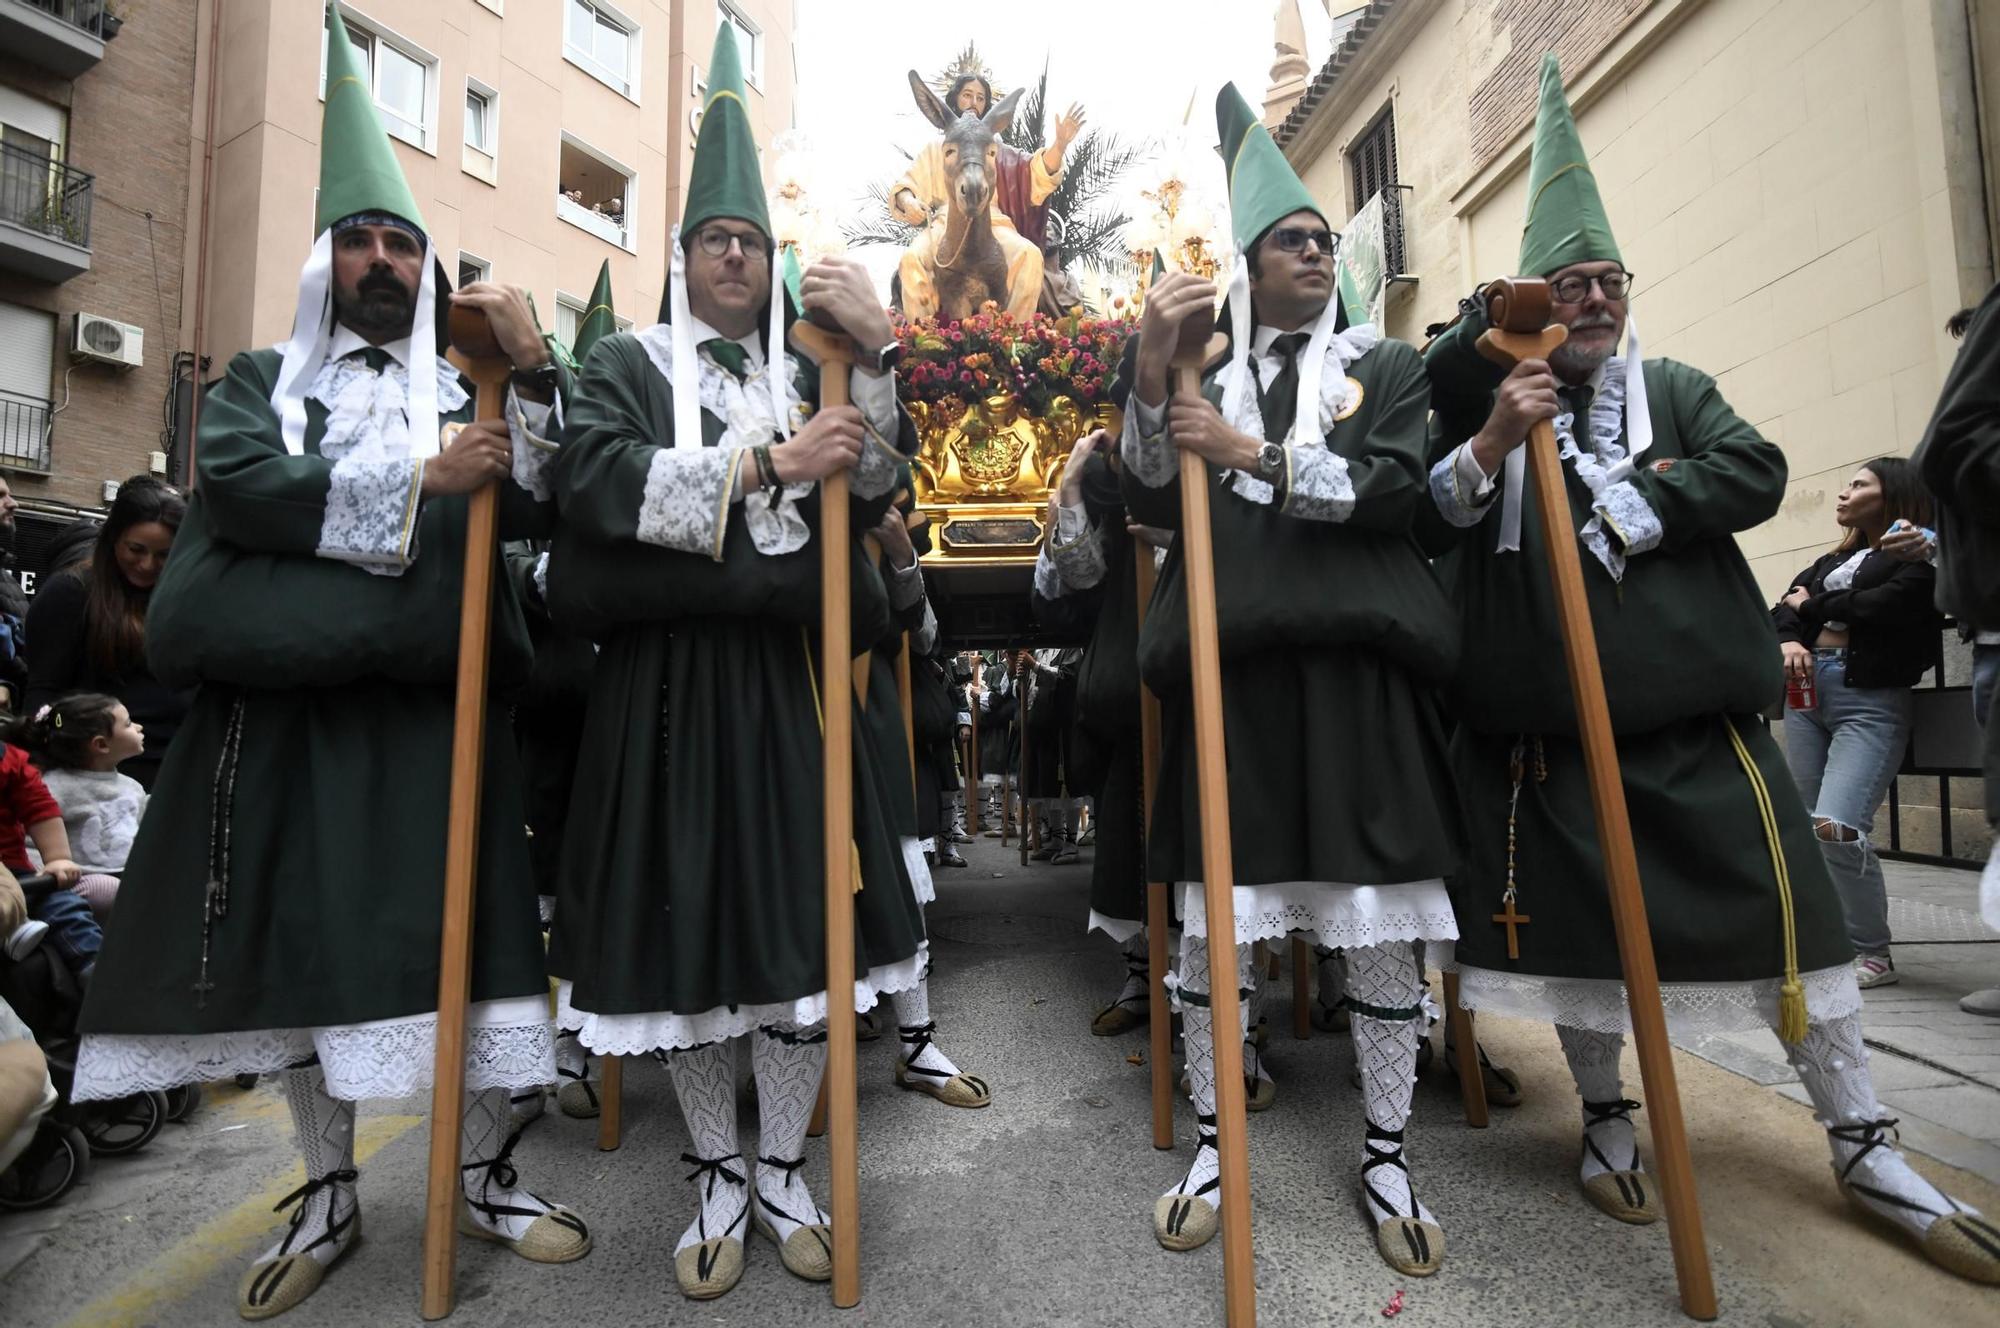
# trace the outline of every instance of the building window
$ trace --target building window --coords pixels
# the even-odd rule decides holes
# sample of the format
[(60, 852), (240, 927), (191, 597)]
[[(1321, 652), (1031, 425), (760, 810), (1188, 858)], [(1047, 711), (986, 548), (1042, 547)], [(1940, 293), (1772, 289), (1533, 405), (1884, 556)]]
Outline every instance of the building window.
[(1407, 272), (1402, 213), (1402, 187), (1398, 181), (1393, 107), (1387, 108), (1361, 133), (1347, 151), (1353, 190), (1353, 207), (1357, 212), (1378, 194), (1382, 195), (1385, 271), (1392, 280)]
[[(579, 328), (587, 313), (587, 298), (574, 296), (559, 289), (556, 295), (556, 310), (554, 334), (558, 342), (565, 347), (574, 346)], [(622, 332), (630, 330), (633, 324), (631, 319), (619, 316), (614, 313), (615, 330)]]
[(491, 272), (491, 262), (466, 251), (460, 251), (458, 265), (456, 289), (462, 289), (473, 283), (488, 280)]
[(557, 216), (629, 251), (634, 251), (633, 191), (631, 170), (608, 159), (565, 132), (561, 140), (557, 205)]
[[(375, 107), (388, 133), (426, 152), (434, 152), (437, 97), (437, 58), (406, 42), (383, 33), (343, 6), (341, 11), (351, 40), (369, 76)], [(325, 94), (325, 46), (329, 30), (322, 28), (321, 97)]]
[(51, 419), (50, 389), (55, 345), (56, 315), (46, 311), (0, 302), (0, 464), (40, 471), (50, 470), (49, 427)]
[(726, 0), (718, 0), (718, 28), (727, 26), (733, 29), (739, 55), (748, 84), (761, 90), (763, 74), (763, 45), (762, 34), (744, 15), (741, 10)]
[(564, 53), (567, 59), (629, 98), (637, 100), (639, 33), (638, 26), (598, 0), (567, 0), (565, 15)]
[(498, 96), (495, 90), (475, 79), (468, 79), (465, 94), (462, 163), (462, 170), (489, 183), (497, 181), (498, 124)]

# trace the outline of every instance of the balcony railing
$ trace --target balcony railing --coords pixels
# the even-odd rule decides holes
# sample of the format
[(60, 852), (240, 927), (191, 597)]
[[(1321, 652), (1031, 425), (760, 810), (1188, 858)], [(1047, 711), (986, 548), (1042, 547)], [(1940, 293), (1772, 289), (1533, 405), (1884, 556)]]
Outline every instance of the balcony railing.
[(0, 0), (0, 50), (66, 78), (77, 78), (104, 59), (105, 43), (116, 35), (124, 20), (108, 12), (107, 0)]
[(0, 221), (85, 249), (89, 248), (94, 176), (41, 154), (10, 143), (0, 143)]
[(582, 205), (558, 193), (557, 200), (557, 216), (611, 243), (625, 249), (632, 248), (629, 230), (624, 220)]
[(50, 469), (49, 426), (51, 403), (45, 400), (0, 391), (0, 464), (45, 472)]
[(1390, 184), (1382, 189), (1385, 265), (1385, 278), (1390, 282), (1414, 280), (1407, 264), (1404, 218), (1406, 196), (1412, 191), (1412, 185)]

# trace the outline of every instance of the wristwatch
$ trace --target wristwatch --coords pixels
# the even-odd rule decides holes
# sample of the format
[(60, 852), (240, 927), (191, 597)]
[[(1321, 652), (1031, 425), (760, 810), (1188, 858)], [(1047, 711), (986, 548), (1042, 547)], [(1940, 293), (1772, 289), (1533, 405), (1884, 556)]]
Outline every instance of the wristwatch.
[(555, 362), (551, 360), (534, 369), (515, 368), (510, 375), (510, 381), (518, 387), (531, 392), (545, 393), (552, 397), (557, 393), (560, 381), (560, 372)]
[(902, 357), (902, 348), (899, 342), (892, 341), (886, 345), (871, 351), (857, 352), (855, 362), (857, 366), (871, 372), (892, 372)]
[(1281, 444), (1266, 442), (1260, 446), (1257, 456), (1257, 468), (1259, 476), (1267, 480), (1275, 480), (1286, 472), (1285, 450)]

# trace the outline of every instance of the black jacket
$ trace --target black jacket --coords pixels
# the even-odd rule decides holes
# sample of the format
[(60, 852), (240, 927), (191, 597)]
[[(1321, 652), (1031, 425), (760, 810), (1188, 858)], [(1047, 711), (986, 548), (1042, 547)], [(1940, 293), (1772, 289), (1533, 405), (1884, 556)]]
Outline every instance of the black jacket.
[(1926, 433), (1912, 457), (1939, 506), (1939, 606), (1973, 629), (2000, 629), (2000, 285), (1996, 285), (1979, 305), (1945, 383)]
[(1912, 687), (1937, 660), (1943, 619), (1934, 606), (1936, 573), (1928, 563), (1905, 561), (1872, 551), (1857, 568), (1851, 585), (1847, 590), (1825, 591), (1824, 578), (1852, 555), (1837, 551), (1824, 555), (1791, 579), (1790, 586), (1806, 588), (1810, 597), (1796, 610), (1781, 601), (1771, 611), (1779, 640), (1813, 647), (1827, 621), (1845, 623), (1848, 633), (1847, 684), (1856, 688)]

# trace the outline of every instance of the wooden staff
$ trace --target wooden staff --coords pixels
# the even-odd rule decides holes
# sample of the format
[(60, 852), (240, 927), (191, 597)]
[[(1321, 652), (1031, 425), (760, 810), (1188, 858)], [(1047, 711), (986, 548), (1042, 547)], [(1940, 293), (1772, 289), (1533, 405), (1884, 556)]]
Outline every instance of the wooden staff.
[[(820, 692), (823, 703), (824, 795), (822, 850), (825, 864), (827, 1059), (825, 1081), (828, 1106), (833, 1303), (840, 1308), (853, 1307), (860, 1299), (856, 1016), (854, 1008), (855, 946), (851, 860), (853, 836), (853, 748), (851, 691), (855, 669), (851, 647), (849, 475), (839, 469), (820, 482), (821, 630)], [(802, 320), (792, 326), (792, 340), (820, 365), (820, 409), (848, 406), (853, 347), (847, 338)]]
[[(1170, 1001), (1167, 992), (1169, 912), (1167, 883), (1148, 879), (1146, 886), (1146, 915), (1149, 973), (1148, 992), (1153, 1146), (1168, 1151), (1174, 1147)], [(1141, 681), (1140, 698), (1142, 865), (1147, 859), (1160, 755), (1161, 719), (1158, 699)], [(1137, 623), (1142, 630), (1158, 576), (1151, 546), (1135, 538), (1133, 551), (1137, 596)]]
[[(1717, 1308), (1648, 923), (1590, 609), (1586, 593), (1562, 464), (1551, 421), (1535, 423), (1528, 442), (1530, 469), (1584, 755), (1643, 1084), (1650, 1110), (1658, 1180), (1666, 1213), (1682, 1308), (1696, 1320), (1714, 1319)], [(1489, 330), (1479, 340), (1481, 354), (1509, 368), (1527, 358), (1544, 359), (1567, 338), (1567, 327), (1550, 324), (1551, 292), (1543, 279), (1498, 279), (1488, 289)], [(1510, 903), (1504, 918), (1510, 930), (1522, 921)]]
[(902, 634), (901, 649), (896, 662), (896, 680), (906, 742), (906, 751), (913, 791), (916, 778), (916, 747), (914, 733), (912, 667), (912, 640), (909, 631)]
[(983, 660), (975, 651), (972, 661), (972, 686), (968, 689), (969, 733), (967, 744), (967, 767), (964, 777), (965, 788), (963, 794), (967, 816), (967, 832), (975, 836), (981, 833), (981, 808), (980, 804), (981, 780), (979, 738), (979, 719), (980, 709), (978, 693), (983, 682)]
[[(1210, 475), (1203, 457), (1183, 449), (1179, 455), (1183, 564), (1186, 582), (1195, 747), (1202, 839), (1202, 865), (1211, 974), (1209, 999), (1213, 1022), (1226, 1317), (1229, 1328), (1252, 1328), (1256, 1313), (1239, 996), (1234, 952), (1233, 863), (1220, 668), (1213, 539), (1210, 517)], [(1172, 362), (1175, 393), (1198, 394), (1203, 366), (1227, 347), (1226, 338), (1212, 332), (1212, 314), (1187, 318)]]
[(1459, 974), (1454, 972), (1444, 974), (1443, 987), (1447, 1021), (1460, 1084), (1463, 1113), (1468, 1127), (1482, 1129), (1489, 1124), (1488, 1106), (1471, 1013), (1461, 1006)]
[[(488, 483), (469, 496), (462, 588), (459, 653), (453, 733), (435, 1048), (434, 1082), (425, 1226), (421, 1314), (427, 1321), (442, 1318), (453, 1310), (457, 1211), (461, 1200), (461, 1130), (464, 1107), (465, 1051), (486, 721), (488, 668), (497, 531), (497, 484)], [(511, 363), (495, 339), (486, 317), (475, 309), (453, 307), (449, 312), (450, 359), (476, 386), (475, 421), (501, 420)]]
[(1029, 799), (1029, 734), (1028, 711), (1031, 686), (1037, 685), (1032, 653), (1023, 657), (1028, 661), (1024, 667), (1017, 662), (1016, 694), (1017, 698), (1017, 723), (1020, 734), (1019, 750), (1021, 771), (1020, 784), (1021, 814), (1019, 844), (1019, 865), (1025, 868), (1029, 863), (1031, 827), (1037, 819), (1031, 815)]
[(622, 1057), (606, 1055), (600, 1058), (600, 1110), (597, 1147), (602, 1151), (615, 1151), (620, 1147), (622, 1140)]

